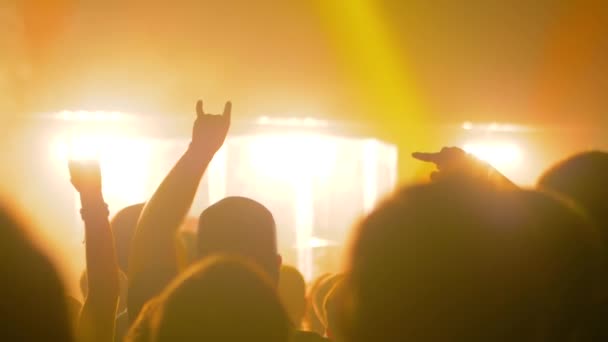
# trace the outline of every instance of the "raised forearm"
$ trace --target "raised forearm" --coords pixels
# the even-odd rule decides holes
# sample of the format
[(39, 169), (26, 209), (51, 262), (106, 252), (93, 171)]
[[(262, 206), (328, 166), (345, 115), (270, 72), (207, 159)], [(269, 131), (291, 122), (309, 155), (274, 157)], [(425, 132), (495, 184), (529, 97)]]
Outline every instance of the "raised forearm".
[(213, 154), (203, 154), (190, 148), (180, 159), (163, 181), (152, 197), (147, 203), (141, 215), (133, 241), (129, 269), (129, 306), (130, 318), (135, 318), (130, 314), (137, 313), (144, 303), (159, 293), (177, 273), (177, 254), (175, 244), (176, 233), (182, 224), (190, 209), (200, 182)]
[(114, 334), (114, 324), (119, 294), (119, 274), (113, 238), (108, 217), (108, 210), (101, 193), (81, 193), (81, 202), (82, 206), (81, 213), (85, 225), (86, 261), (88, 281), (88, 294), (83, 307), (80, 319), (79, 334), (84, 340), (93, 341), (112, 341)]
[(130, 273), (138, 271), (142, 264), (149, 263), (152, 256), (157, 263), (159, 253), (166, 258), (172, 258), (175, 254), (173, 239), (188, 213), (205, 170), (213, 156), (198, 156), (190, 148), (180, 159), (163, 181), (143, 210), (136, 230), (131, 257)]
[(106, 301), (110, 295), (117, 298), (119, 291), (119, 274), (113, 236), (110, 226), (108, 209), (101, 195), (94, 195), (90, 196), (81, 196), (82, 209), (81, 212), (85, 227), (86, 258), (88, 278), (90, 283), (88, 292), (90, 296), (104, 295)]
[(191, 207), (195, 195), (204, 172), (213, 155), (198, 157), (190, 148), (180, 159), (163, 181), (143, 210), (138, 225), (136, 235), (138, 240), (155, 240), (159, 238), (172, 237), (181, 225)]

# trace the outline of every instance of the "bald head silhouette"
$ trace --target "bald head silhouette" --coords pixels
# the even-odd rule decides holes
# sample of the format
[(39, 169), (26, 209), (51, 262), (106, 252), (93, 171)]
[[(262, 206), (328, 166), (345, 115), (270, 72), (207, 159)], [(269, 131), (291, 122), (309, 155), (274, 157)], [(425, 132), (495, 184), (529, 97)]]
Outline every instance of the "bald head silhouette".
[(278, 282), (280, 263), (280, 258), (277, 252), (276, 225), (272, 213), (264, 206), (258, 202), (245, 197), (228, 197), (212, 205), (202, 212), (199, 219), (198, 234), (198, 256), (203, 257), (217, 253), (232, 254), (244, 257), (258, 264), (270, 276), (274, 283)]

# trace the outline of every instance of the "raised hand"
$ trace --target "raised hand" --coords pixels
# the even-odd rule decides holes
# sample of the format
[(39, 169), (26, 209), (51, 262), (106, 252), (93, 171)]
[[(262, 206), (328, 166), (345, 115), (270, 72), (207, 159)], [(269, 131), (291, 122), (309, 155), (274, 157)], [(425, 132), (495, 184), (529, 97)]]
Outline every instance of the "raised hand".
[(232, 105), (230, 101), (226, 102), (223, 113), (220, 115), (206, 114), (203, 109), (203, 103), (200, 99), (196, 105), (197, 118), (194, 124), (193, 130), (191, 147), (198, 151), (211, 153), (213, 154), (219, 150), (223, 144), (226, 138), (230, 126)]
[(429, 153), (425, 152), (416, 152), (412, 154), (412, 157), (421, 161), (430, 162), (435, 164), (438, 170), (431, 174), (431, 179), (435, 181), (447, 176), (464, 173), (469, 174), (481, 166), (487, 166), (474, 157), (468, 154), (463, 150), (457, 147), (443, 147), (440, 152)]
[(438, 169), (431, 174), (431, 180), (436, 181), (452, 178), (452, 179), (459, 178), (478, 179), (488, 181), (498, 186), (505, 188), (514, 188), (517, 186), (489, 164), (478, 159), (472, 155), (457, 147), (443, 147), (441, 151), (432, 153), (418, 152), (413, 153), (412, 157), (422, 161), (434, 163)]
[(86, 194), (100, 194), (102, 186), (101, 173), (99, 163), (98, 161), (69, 161), (68, 165), (69, 169), (71, 182), (74, 187), (81, 195)]

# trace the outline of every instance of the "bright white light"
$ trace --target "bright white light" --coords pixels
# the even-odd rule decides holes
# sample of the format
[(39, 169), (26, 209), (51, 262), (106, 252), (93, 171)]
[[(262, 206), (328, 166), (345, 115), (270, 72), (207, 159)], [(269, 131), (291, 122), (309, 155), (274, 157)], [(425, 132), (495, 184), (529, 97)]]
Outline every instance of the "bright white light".
[(146, 178), (148, 174), (150, 152), (149, 143), (145, 140), (109, 134), (99, 134), (92, 136), (84, 134), (60, 135), (52, 146), (54, 158), (58, 168), (63, 168), (67, 173), (67, 165), (69, 160), (96, 160), (100, 162), (103, 180), (104, 194), (109, 205), (116, 210), (124, 206), (142, 201), (144, 194)]
[(523, 159), (523, 153), (520, 147), (516, 144), (512, 142), (498, 141), (476, 141), (468, 143), (463, 146), (463, 150), (490, 164), (500, 171), (513, 170), (519, 167)]
[(337, 245), (337, 243), (332, 241), (312, 236), (308, 240), (300, 242), (300, 244), (297, 244), (293, 247), (299, 249), (315, 248), (332, 247)]
[(323, 177), (331, 173), (335, 160), (337, 145), (335, 141), (328, 137), (316, 134), (301, 134), (296, 133), (292, 134), (263, 135), (254, 138), (249, 144), (251, 162), (258, 174), (264, 175), (272, 177), (287, 178), (299, 177), (303, 175), (310, 175)]
[(123, 115), (117, 112), (90, 111), (63, 111), (57, 114), (58, 119), (70, 122), (66, 129), (56, 135), (50, 145), (52, 157), (58, 171), (67, 175), (68, 160), (82, 161), (87, 160), (95, 160), (100, 162), (103, 180), (104, 196), (111, 210), (118, 210), (125, 206), (140, 202), (145, 199), (146, 182), (150, 165), (151, 147), (151, 140), (137, 137), (132, 130), (118, 122), (114, 125), (99, 125), (98, 122), (114, 121)]
[(77, 137), (60, 136), (51, 144), (52, 153), (55, 159), (59, 161), (76, 160), (84, 161), (87, 160), (99, 160), (99, 152), (96, 144), (92, 141), (96, 140), (92, 137), (76, 136)]
[(301, 127), (306, 127), (310, 128), (315, 127), (327, 127), (329, 122), (322, 120), (316, 119), (308, 117), (302, 118), (291, 117), (289, 118), (272, 118), (267, 116), (263, 116), (257, 119), (257, 124), (267, 126), (278, 126)]
[(470, 131), (471, 130), (487, 132), (525, 132), (534, 131), (533, 127), (526, 126), (514, 124), (493, 122), (491, 123), (474, 123), (469, 121), (465, 121), (461, 126), (462, 129)]
[(299, 268), (307, 279), (311, 279), (313, 272), (313, 247), (310, 243), (314, 230), (314, 200), (313, 185), (315, 180), (328, 181), (333, 172), (337, 155), (338, 143), (336, 138), (315, 134), (294, 132), (290, 134), (268, 134), (250, 137), (247, 144), (250, 161), (254, 172), (251, 176), (265, 177), (286, 182), (291, 186), (295, 193), (294, 205), (295, 215), (294, 219), (296, 236), (296, 244), (301, 247), (298, 251), (297, 262)]
[(60, 112), (56, 116), (57, 118), (63, 121), (95, 122), (114, 121), (118, 121), (127, 116), (123, 113), (114, 111), (109, 112), (101, 111), (83, 111), (85, 110), (71, 111), (65, 110)]

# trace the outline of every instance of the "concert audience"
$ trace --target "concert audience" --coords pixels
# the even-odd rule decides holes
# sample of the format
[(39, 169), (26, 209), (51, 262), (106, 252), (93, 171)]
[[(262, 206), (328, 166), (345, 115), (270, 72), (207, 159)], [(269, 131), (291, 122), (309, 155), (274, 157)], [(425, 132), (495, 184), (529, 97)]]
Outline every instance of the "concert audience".
[(84, 302), (68, 296), (52, 263), (29, 239), (24, 227), (5, 206), (0, 209), (0, 261), (5, 299), (0, 316), (3, 326), (0, 335), (6, 341), (101, 341), (157, 342), (174, 341), (256, 341), (299, 342), (330, 341), (347, 342), (372, 341), (584, 341), (608, 340), (608, 247), (608, 153), (596, 151), (575, 155), (549, 169), (540, 179), (536, 190), (521, 189), (497, 170), (454, 146), (435, 153), (413, 153), (414, 158), (437, 165), (429, 183), (398, 188), (355, 224), (344, 270), (335, 274), (324, 274), (309, 284), (295, 267), (283, 265), (277, 246), (277, 228), (273, 212), (254, 199), (230, 195), (203, 210), (194, 229), (181, 231), (205, 171), (224, 143), (231, 124), (232, 103), (227, 102), (221, 115), (207, 114), (199, 100), (190, 145), (148, 201), (122, 209), (111, 221), (102, 191), (102, 171), (97, 161), (70, 162), (68, 166), (73, 186), (79, 195), (85, 234), (86, 268), (81, 281)]

